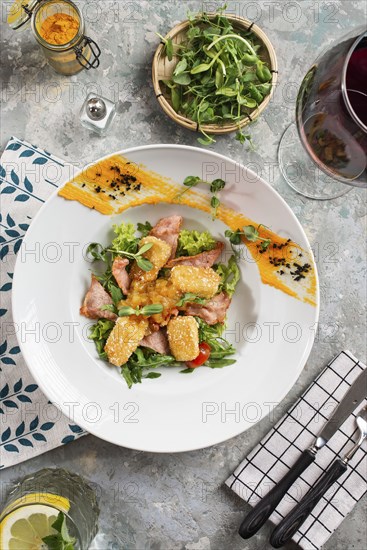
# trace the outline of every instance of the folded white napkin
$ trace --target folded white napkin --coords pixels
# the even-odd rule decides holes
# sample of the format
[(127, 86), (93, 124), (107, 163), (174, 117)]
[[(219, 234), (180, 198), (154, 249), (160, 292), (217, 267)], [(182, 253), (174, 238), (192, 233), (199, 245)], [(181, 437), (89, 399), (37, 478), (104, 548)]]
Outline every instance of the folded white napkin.
[[(350, 386), (366, 366), (358, 361), (349, 351), (344, 351), (333, 359), (291, 408), (239, 466), (226, 482), (239, 496), (254, 506), (283, 476), (295, 462), (301, 453), (313, 443), (316, 436)], [(319, 549), (326, 541), (365, 493), (367, 488), (367, 457), (365, 441), (350, 463), (346, 472), (335, 483), (324, 496), (293, 538), (300, 548), (307, 550)], [(315, 462), (304, 472), (287, 493), (270, 518), (272, 524), (278, 524), (304, 495), (337, 456), (343, 456), (352, 446), (358, 432), (355, 421), (355, 416), (367, 402), (366, 398), (345, 422), (324, 448), (318, 451)]]

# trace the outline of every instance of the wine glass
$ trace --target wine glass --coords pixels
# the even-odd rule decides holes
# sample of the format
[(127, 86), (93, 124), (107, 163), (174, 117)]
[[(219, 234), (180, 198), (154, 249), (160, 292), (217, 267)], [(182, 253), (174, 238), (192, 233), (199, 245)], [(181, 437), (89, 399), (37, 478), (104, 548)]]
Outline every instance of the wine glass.
[(322, 200), (339, 197), (348, 192), (352, 187), (367, 187), (367, 31), (363, 29), (355, 29), (319, 57), (309, 70), (303, 80), (298, 93), (296, 104), (296, 122), (291, 124), (283, 134), (278, 151), (278, 157), (280, 169), (288, 184), (296, 191), (305, 197)]

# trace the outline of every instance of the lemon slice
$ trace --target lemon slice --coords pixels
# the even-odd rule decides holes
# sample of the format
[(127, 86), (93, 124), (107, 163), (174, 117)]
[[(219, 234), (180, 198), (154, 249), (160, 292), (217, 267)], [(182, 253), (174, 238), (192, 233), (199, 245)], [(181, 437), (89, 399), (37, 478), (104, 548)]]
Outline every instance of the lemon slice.
[(3, 550), (45, 550), (46, 546), (41, 539), (56, 532), (51, 526), (57, 518), (58, 512), (55, 508), (42, 504), (35, 504), (33, 505), (23, 506), (15, 510), (5, 517), (0, 524), (0, 548)]
[(70, 501), (65, 497), (60, 496), (55, 494), (47, 493), (29, 493), (19, 498), (14, 501), (2, 511), (0, 519), (9, 513), (20, 505), (22, 506), (34, 504), (43, 504), (51, 506), (55, 508), (64, 513), (68, 512), (70, 508)]

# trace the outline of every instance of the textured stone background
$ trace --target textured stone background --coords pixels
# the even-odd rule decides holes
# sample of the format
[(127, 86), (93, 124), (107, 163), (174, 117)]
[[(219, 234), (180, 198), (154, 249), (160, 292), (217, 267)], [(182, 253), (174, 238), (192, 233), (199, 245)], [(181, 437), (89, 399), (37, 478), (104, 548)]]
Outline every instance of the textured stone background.
[[(137, 145), (159, 143), (174, 143), (197, 145), (195, 135), (178, 127), (162, 113), (154, 96), (150, 76), (151, 59), (158, 41), (155, 32), (165, 33), (177, 22), (185, 18), (187, 9), (195, 11), (201, 8), (202, 2), (173, 0), (133, 1), (104, 1), (78, 2), (83, 8), (89, 34), (97, 40), (103, 51), (101, 66), (98, 71), (81, 73), (71, 78), (57, 76), (45, 62), (29, 30), (17, 33), (8, 29), (2, 15), (2, 77), (1, 148), (11, 135), (26, 139), (72, 162), (88, 162), (113, 151)], [(271, 105), (251, 130), (256, 146), (256, 152), (247, 152), (231, 137), (219, 138), (212, 149), (253, 167), (284, 197), (303, 225), (316, 254), (321, 284), (320, 331), (309, 360), (297, 383), (276, 411), (274, 420), (278, 419), (289, 403), (293, 402), (332, 356), (345, 346), (365, 361), (366, 250), (365, 243), (366, 196), (364, 190), (352, 189), (348, 195), (332, 201), (320, 202), (305, 199), (293, 192), (282, 178), (276, 163), (277, 145), (284, 130), (293, 117), (297, 89), (307, 68), (320, 50), (339, 38), (348, 30), (366, 22), (366, 3), (362, 0), (282, 2), (228, 1), (230, 11), (254, 20), (267, 32), (275, 47), (279, 61), (280, 82)], [(208, 449), (176, 455), (156, 455), (119, 448), (90, 436), (3, 472), (3, 489), (5, 484), (46, 466), (61, 466), (84, 475), (98, 484), (101, 495), (101, 526), (105, 531), (119, 533), (129, 548), (159, 550), (220, 550), (224, 549), (243, 550), (268, 549), (269, 527), (249, 541), (243, 541), (236, 532), (247, 506), (223, 486), (223, 482), (246, 454), (268, 431), (272, 423), (267, 417), (261, 423), (234, 439)], [(119, 102), (119, 114), (108, 136), (103, 139), (91, 135), (79, 125), (78, 112), (88, 91), (96, 91)], [(364, 499), (326, 544), (326, 550), (361, 550), (367, 547)], [(204, 2), (204, 6), (220, 6), (219, 2)]]

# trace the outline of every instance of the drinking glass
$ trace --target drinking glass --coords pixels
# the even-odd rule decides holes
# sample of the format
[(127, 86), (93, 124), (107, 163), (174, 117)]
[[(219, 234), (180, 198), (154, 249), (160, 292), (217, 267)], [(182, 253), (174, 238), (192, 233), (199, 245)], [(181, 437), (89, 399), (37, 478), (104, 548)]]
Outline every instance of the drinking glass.
[(308, 71), (301, 84), (296, 101), (296, 121), (287, 128), (282, 137), (278, 151), (278, 157), (280, 169), (288, 184), (296, 191), (305, 197), (322, 200), (338, 197), (348, 192), (353, 187), (367, 187), (367, 31), (360, 28), (351, 32), (320, 56)]
[(6, 518), (19, 509), (25, 507), (30, 507), (34, 509), (26, 511), (37, 513), (40, 509), (50, 515), (57, 516), (60, 511), (65, 514), (67, 527), (71, 536), (76, 538), (76, 550), (86, 550), (97, 533), (99, 510), (94, 490), (80, 476), (62, 469), (43, 469), (24, 478), (11, 489), (0, 516), (0, 527), (6, 523)]

